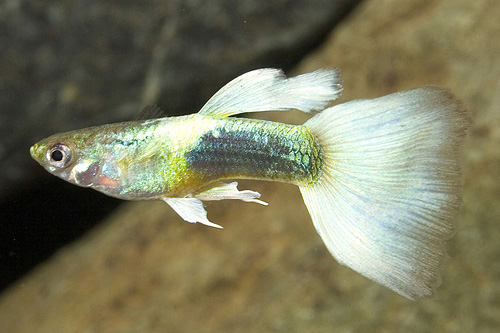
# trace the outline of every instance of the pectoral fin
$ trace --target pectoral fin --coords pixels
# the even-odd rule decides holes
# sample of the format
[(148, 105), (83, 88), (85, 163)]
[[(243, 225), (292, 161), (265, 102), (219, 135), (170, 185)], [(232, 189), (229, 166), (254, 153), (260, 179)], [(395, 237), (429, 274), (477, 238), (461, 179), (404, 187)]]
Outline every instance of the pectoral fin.
[(167, 114), (156, 105), (148, 105), (142, 110), (137, 119), (138, 120), (146, 120), (151, 119), (162, 118), (167, 116)]

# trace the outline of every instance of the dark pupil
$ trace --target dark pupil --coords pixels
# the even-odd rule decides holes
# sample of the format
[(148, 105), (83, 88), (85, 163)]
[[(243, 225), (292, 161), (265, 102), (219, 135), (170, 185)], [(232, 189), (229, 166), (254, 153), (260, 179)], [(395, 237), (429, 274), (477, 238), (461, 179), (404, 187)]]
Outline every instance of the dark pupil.
[(52, 160), (53, 160), (58, 162), (62, 160), (64, 155), (63, 154), (60, 150), (54, 150), (51, 154), (51, 156)]

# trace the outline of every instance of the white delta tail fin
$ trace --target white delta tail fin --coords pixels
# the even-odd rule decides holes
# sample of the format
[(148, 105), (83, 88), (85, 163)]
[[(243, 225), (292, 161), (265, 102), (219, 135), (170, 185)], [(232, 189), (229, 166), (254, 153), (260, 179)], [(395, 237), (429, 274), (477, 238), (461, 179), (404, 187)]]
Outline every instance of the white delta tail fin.
[(462, 176), (460, 166), (460, 154), (469, 119), (462, 105), (447, 90), (436, 87), (424, 87), (373, 99), (357, 100), (328, 108), (305, 123), (322, 145), (324, 152), (324, 165), (322, 177), (314, 186), (300, 188), (315, 227), (328, 249), (338, 262), (410, 299), (434, 295), (435, 289), (440, 283), (439, 274), (440, 265), (446, 256), (445, 241), (451, 237), (454, 229), (452, 221), (458, 213), (461, 197)]

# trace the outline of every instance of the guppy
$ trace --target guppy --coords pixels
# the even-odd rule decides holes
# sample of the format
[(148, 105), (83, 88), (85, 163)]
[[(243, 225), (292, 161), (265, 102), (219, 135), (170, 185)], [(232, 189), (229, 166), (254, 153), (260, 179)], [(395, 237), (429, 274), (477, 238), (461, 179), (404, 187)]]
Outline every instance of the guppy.
[[(337, 69), (324, 69), (290, 78), (277, 69), (258, 69), (239, 76), (217, 92), (197, 114), (118, 123), (88, 128), (51, 136), (31, 146), (31, 156), (49, 172), (76, 185), (92, 188), (114, 197), (132, 200), (161, 199), (171, 206), (185, 221), (221, 228), (208, 220), (202, 201), (210, 200), (237, 199), (264, 204), (258, 192), (238, 189), (234, 179), (254, 179), (284, 182), (298, 185), (315, 227), (331, 254), (342, 264), (410, 299), (433, 295), (439, 283), (438, 271), (445, 256), (445, 242), (453, 232), (452, 221), (459, 210), (462, 181), (459, 159), (468, 121), (466, 111), (449, 91), (436, 87), (424, 87), (373, 99), (357, 100), (329, 107), (329, 103), (340, 96), (343, 87)], [(320, 111), (302, 125), (298, 126), (260, 120), (229, 117), (241, 113), (296, 109), (307, 112)]]

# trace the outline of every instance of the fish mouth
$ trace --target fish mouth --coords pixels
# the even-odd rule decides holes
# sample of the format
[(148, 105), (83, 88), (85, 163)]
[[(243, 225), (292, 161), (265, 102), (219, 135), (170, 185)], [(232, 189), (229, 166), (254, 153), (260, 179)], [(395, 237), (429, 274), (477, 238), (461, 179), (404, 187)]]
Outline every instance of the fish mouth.
[(34, 144), (34, 145), (30, 147), (30, 154), (32, 158), (38, 161), (39, 161), (40, 151), (40, 146), (38, 144)]
[(37, 149), (37, 145), (36, 144), (30, 147), (30, 154), (33, 158), (34, 156), (35, 150)]

